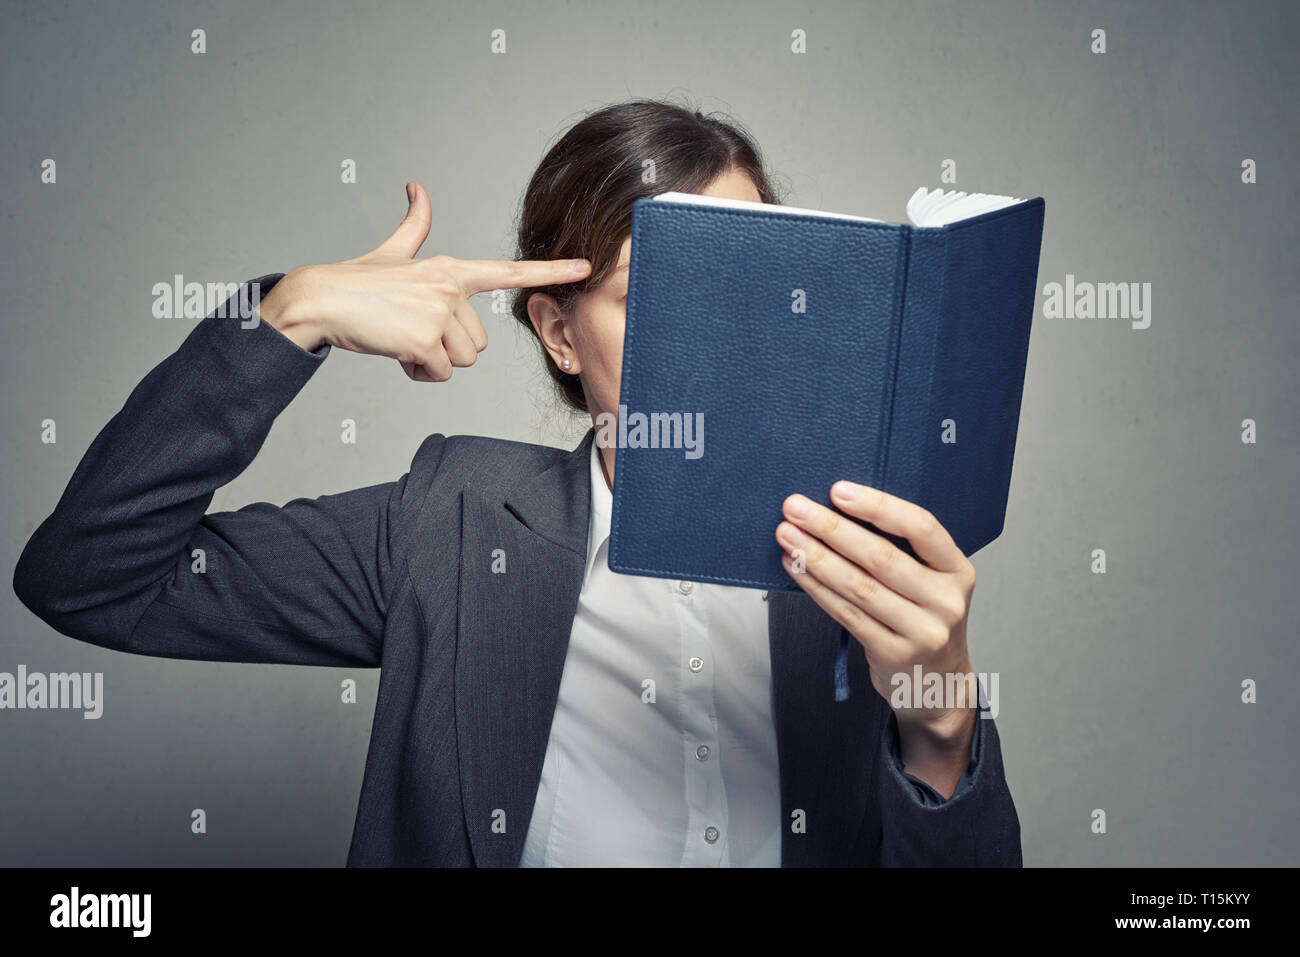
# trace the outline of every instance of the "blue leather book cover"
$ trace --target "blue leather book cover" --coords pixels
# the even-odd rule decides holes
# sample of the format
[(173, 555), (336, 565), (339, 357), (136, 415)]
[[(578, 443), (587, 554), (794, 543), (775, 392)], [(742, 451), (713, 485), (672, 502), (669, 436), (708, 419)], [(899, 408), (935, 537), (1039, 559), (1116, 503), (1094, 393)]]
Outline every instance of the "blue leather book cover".
[(764, 208), (761, 204), (722, 205), (644, 198), (635, 202), (621, 384), (609, 565), (616, 572), (788, 591), (800, 590), (784, 569), (774, 534), (785, 498), (796, 492), (829, 506), (829, 488), (840, 478), (877, 487), (930, 509), (968, 556), (1001, 534), (1006, 509), (1036, 288), (1045, 203), (1038, 197), (942, 226), (925, 227)]

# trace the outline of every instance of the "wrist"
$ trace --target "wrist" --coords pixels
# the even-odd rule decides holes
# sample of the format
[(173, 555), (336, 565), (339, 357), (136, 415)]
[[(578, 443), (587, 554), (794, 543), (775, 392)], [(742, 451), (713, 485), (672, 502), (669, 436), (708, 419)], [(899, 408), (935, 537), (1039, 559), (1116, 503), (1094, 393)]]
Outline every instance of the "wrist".
[(919, 724), (899, 721), (899, 754), (906, 772), (928, 784), (945, 799), (950, 798), (971, 762), (970, 753), (979, 718), (978, 707), (957, 709), (945, 715), (943, 720)]
[(258, 312), (263, 320), (306, 351), (314, 351), (328, 342), (325, 332), (310, 308), (305, 277), (305, 266), (288, 273), (279, 280), (258, 306)]
[(963, 656), (957, 666), (949, 665), (950, 670), (936, 673), (942, 680), (940, 700), (931, 703), (927, 697), (923, 706), (895, 709), (900, 735), (914, 739), (918, 746), (932, 752), (959, 751), (963, 744), (970, 745), (970, 733), (975, 726), (973, 719), (978, 716), (980, 688), (968, 656)]
[(899, 729), (900, 744), (904, 750), (932, 756), (957, 755), (968, 753), (979, 712), (977, 704), (972, 706), (950, 709), (936, 715), (896, 712)]

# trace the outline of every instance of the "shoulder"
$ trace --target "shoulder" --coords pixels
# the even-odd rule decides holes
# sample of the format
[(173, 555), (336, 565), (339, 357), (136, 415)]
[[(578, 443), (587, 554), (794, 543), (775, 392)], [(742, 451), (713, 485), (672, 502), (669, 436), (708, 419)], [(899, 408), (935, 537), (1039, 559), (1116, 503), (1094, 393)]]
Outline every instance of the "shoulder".
[(495, 491), (503, 493), (549, 468), (573, 454), (572, 450), (538, 444), (474, 435), (445, 435), (435, 432), (424, 439), (413, 457), (408, 477), (408, 485), (426, 491), (436, 486), (459, 488), (469, 486), (490, 494)]

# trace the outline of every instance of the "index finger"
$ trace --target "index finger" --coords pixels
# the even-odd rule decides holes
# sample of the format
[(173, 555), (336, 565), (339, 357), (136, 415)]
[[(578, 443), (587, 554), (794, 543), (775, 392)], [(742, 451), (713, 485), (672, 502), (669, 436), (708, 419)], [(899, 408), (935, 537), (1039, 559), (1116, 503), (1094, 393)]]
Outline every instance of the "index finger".
[(585, 259), (562, 259), (558, 260), (527, 260), (509, 261), (487, 260), (456, 260), (448, 267), (459, 279), (466, 296), (492, 290), (552, 285), (577, 281), (589, 275), (591, 264)]

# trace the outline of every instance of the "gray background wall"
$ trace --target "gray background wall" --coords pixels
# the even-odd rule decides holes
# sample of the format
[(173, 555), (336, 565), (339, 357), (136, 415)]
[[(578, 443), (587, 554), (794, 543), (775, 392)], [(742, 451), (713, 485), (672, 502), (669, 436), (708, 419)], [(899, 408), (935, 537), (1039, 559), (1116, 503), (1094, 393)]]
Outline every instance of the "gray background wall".
[[(797, 204), (898, 220), (917, 185), (938, 185), (941, 160), (956, 159), (959, 187), (1047, 198), (1040, 281), (1152, 282), (1152, 324), (1042, 318), (1036, 317), (1006, 532), (979, 554), (969, 636), (976, 670), (1000, 673), (1000, 732), (1028, 865), (1292, 865), (1300, 863), (1296, 608), (1297, 369), (1296, 8), (1290, 3), (571, 3), (530, 4), (3, 4), (0, 162), (4, 172), (2, 444), (5, 582), (26, 538), (53, 506), (83, 452), (136, 382), (180, 343), (193, 321), (151, 318), (152, 284), (174, 276), (227, 282), (358, 255), (384, 240), (405, 213), (404, 182), (419, 178), (432, 195), (436, 220), (423, 254), (508, 258), (519, 195), (546, 145), (590, 109), (627, 97), (676, 95), (746, 123)], [(98, 722), (69, 711), (0, 711), (0, 865), (343, 864), (361, 782), (378, 673), (141, 659), (64, 639), (33, 617), (4, 589), (0, 671), (103, 671), (107, 704)], [(214, 511), (395, 480), (425, 434), (466, 432), (570, 446), (586, 427), (556, 410), (531, 345), (482, 296), (476, 300), (492, 341), (476, 366), (439, 385), (410, 383), (392, 361), (335, 351), (277, 423), (256, 462), (213, 500)], [(342, 678), (360, 679), (361, 703), (339, 703)], [(209, 834), (189, 833), (192, 807), (208, 810)], [(360, 424), (355, 447), (338, 441), (343, 417)], [(491, 29), (507, 30), (508, 54), (489, 54)], [(359, 183), (339, 183), (342, 159), (357, 160)], [(808, 31), (808, 53), (788, 52), (793, 28)], [(1107, 29), (1108, 53), (1088, 51), (1094, 27)], [(58, 184), (39, 182), (44, 158), (58, 160)], [(1240, 183), (1244, 157), (1258, 161), (1258, 184)], [(1090, 833), (1092, 809), (1107, 810), (1108, 834)], [(1259, 681), (1258, 704), (1240, 702), (1244, 678)], [(208, 31), (207, 54), (189, 52), (194, 27)], [(58, 421), (58, 443), (41, 444), (42, 419)], [(1108, 574), (1091, 574), (1092, 549), (1106, 549)], [(1242, 444), (1240, 422), (1258, 421), (1258, 444)]]

